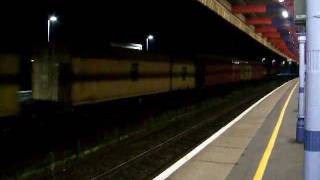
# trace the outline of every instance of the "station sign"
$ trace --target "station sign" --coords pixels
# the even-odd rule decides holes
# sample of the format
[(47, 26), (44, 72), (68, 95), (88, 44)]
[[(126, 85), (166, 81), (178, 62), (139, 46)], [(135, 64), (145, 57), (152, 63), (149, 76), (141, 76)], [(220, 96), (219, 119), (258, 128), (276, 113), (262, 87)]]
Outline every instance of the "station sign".
[(306, 21), (306, 4), (305, 0), (295, 0), (294, 4), (295, 10), (295, 15), (294, 20), (295, 18), (295, 23), (298, 25), (304, 25)]

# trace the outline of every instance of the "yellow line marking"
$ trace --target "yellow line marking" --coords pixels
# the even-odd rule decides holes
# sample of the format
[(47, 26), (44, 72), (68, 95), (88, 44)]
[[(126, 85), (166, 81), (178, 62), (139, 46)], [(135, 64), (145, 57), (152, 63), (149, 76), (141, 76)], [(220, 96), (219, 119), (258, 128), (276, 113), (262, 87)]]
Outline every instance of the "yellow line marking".
[(297, 82), (294, 87), (291, 91), (283, 107), (279, 116), (276, 124), (273, 131), (268, 143), (268, 144), (260, 161), (254, 177), (253, 176), (253, 180), (260, 180), (262, 179), (266, 168), (268, 164), (269, 159), (275, 144), (280, 128), (283, 121), (284, 115), (290, 100), (296, 87), (297, 87)]

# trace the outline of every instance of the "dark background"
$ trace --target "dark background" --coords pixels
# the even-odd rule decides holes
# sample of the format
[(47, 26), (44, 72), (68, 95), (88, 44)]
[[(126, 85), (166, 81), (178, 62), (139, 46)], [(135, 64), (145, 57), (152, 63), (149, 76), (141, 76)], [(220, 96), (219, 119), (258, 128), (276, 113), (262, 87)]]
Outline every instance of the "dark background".
[(26, 54), (30, 53), (34, 48), (47, 46), (47, 20), (50, 14), (54, 14), (58, 16), (58, 22), (53, 25), (51, 30), (52, 42), (65, 46), (76, 52), (92, 51), (95, 52), (108, 52), (110, 42), (139, 43), (145, 43), (145, 39), (149, 33), (155, 36), (155, 40), (150, 43), (150, 47), (153, 52), (168, 54), (173, 54), (186, 56), (196, 54), (211, 54), (227, 56), (234, 56), (251, 60), (261, 60), (262, 57), (279, 58), (269, 50), (264, 47), (241, 31), (231, 25), (195, 0), (139, 0), (131, 1), (127, 0), (123, 1), (116, 0), (100, 1), (95, 0), (87, 1), (45, 0), (47, 1), (30, 1), (26, 2), (10, 1), (10, 4), (2, 3), (0, 11), (1, 24), (0, 41), (0, 51), (7, 51), (22, 52)]
[(22, 72), (21, 77), (22, 89), (31, 89), (31, 61), (34, 51), (48, 46), (47, 37), (47, 23), (50, 15), (56, 15), (59, 19), (51, 27), (51, 43), (64, 48), (77, 55), (99, 56), (111, 53), (110, 42), (119, 43), (140, 43), (145, 45), (146, 37), (151, 33), (155, 38), (150, 44), (150, 53), (164, 54), (169, 56), (190, 57), (201, 54), (205, 54), (239, 58), (248, 61), (260, 61), (265, 56), (271, 63), (271, 59), (284, 60), (266, 48), (247, 35), (230, 24), (210, 10), (205, 7), (196, 0), (107, 0), (103, 1), (93, 0), (87, 1), (61, 0), (23, 1), (12, 0), (0, 2), (0, 53), (17, 53), (21, 55), (23, 60), (21, 64)]

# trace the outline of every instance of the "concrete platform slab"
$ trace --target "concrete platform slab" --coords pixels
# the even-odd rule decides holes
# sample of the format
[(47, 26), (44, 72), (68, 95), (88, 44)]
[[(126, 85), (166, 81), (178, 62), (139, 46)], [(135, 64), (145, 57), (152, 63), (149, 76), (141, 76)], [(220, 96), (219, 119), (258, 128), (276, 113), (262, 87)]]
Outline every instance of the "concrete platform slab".
[(232, 164), (236, 163), (240, 156), (241, 156), (243, 149), (244, 148), (238, 148), (222, 147), (210, 146), (205, 149), (198, 155), (194, 157), (194, 160), (199, 161), (210, 162), (219, 163), (223, 163)]
[(188, 163), (180, 170), (168, 178), (168, 180), (209, 180), (222, 179), (228, 175), (233, 166), (233, 164), (220, 163), (216, 163), (201, 161), (193, 161), (189, 163)]
[(208, 145), (209, 149), (211, 146), (216, 147), (221, 147), (238, 148), (245, 148), (249, 143), (251, 139), (247, 137), (231, 137), (225, 136), (224, 138), (220, 138), (213, 142), (212, 144)]
[(243, 123), (239, 124), (236, 124), (232, 130), (228, 131), (224, 134), (224, 136), (229, 137), (244, 137), (251, 138), (255, 135), (258, 128), (257, 129), (257, 125), (253, 124)]

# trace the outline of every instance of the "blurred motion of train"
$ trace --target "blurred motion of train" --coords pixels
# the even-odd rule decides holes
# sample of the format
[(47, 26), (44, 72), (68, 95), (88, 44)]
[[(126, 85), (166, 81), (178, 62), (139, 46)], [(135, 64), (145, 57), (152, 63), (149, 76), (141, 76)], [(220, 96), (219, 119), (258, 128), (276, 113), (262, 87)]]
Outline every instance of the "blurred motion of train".
[[(129, 53), (115, 53), (110, 56), (106, 56), (97, 58), (87, 57), (83, 57), (62, 53), (52, 53), (49, 58), (48, 53), (40, 54), (34, 56), (32, 75), (32, 96), (35, 101), (57, 102), (72, 105), (77, 105), (94, 103), (125, 98), (134, 97), (180, 90), (200, 88), (231, 83), (237, 83), (242, 81), (257, 80), (261, 79), (267, 75), (269, 71), (261, 62), (255, 62), (235, 61), (234, 59), (208, 56), (199, 56), (192, 58), (170, 58), (166, 56)], [(19, 106), (17, 93), (19, 86), (14, 77), (19, 73), (19, 62), (17, 57), (12, 55), (0, 55), (0, 116), (16, 115), (19, 111)]]
[(20, 57), (14, 54), (0, 54), (0, 117), (16, 115), (19, 111), (19, 105), (16, 92), (17, 93), (20, 88), (19, 87), (19, 83), (18, 78), (20, 71)]

